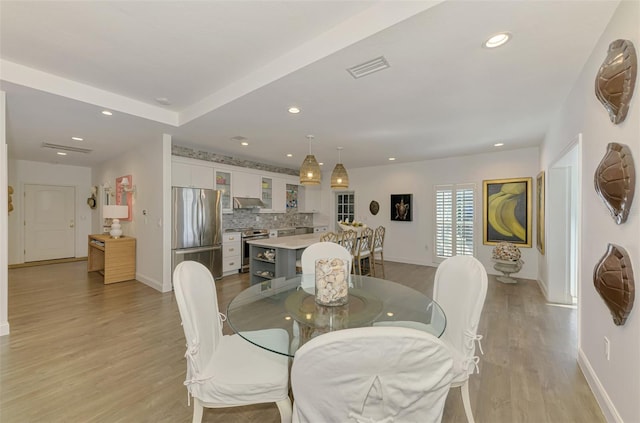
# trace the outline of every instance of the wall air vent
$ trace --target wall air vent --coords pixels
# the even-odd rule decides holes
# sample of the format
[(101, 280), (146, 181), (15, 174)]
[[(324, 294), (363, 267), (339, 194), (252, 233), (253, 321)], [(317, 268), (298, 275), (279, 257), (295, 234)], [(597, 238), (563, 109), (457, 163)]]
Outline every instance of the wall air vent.
[(378, 71), (389, 68), (390, 66), (386, 59), (382, 56), (379, 57), (371, 60), (361, 64), (348, 68), (347, 67), (347, 71), (351, 74), (354, 79), (357, 79)]
[(56, 150), (68, 151), (87, 154), (93, 151), (90, 149), (76, 147), (70, 146), (60, 145), (43, 142), (42, 145), (43, 148), (48, 148)]

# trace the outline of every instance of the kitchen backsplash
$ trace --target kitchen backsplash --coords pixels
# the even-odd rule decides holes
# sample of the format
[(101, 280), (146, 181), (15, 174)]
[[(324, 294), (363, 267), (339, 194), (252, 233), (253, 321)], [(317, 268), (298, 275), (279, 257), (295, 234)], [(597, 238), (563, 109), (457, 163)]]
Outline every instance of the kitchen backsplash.
[(289, 227), (309, 227), (313, 226), (313, 213), (299, 213), (295, 212), (264, 214), (256, 213), (249, 210), (236, 209), (232, 214), (222, 214), (222, 229), (245, 228), (249, 227), (263, 229), (273, 229)]

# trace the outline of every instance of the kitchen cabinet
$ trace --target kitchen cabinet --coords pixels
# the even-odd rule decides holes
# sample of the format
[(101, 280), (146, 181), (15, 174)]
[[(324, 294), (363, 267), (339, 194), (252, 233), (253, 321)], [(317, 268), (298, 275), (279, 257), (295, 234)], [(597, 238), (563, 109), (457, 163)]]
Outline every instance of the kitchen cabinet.
[(315, 233), (323, 233), (328, 232), (328, 226), (314, 226), (313, 231)]
[(232, 173), (229, 171), (215, 169), (215, 189), (221, 191), (221, 207), (222, 213), (233, 213), (232, 190)]
[(240, 171), (233, 171), (233, 197), (257, 198), (261, 198), (261, 189), (262, 183), (260, 175), (252, 173)]
[(185, 187), (199, 188), (214, 189), (214, 173), (212, 167), (202, 166), (176, 162), (172, 162), (171, 179), (172, 177), (172, 186)]
[(278, 178), (266, 177), (262, 176), (262, 201), (266, 204), (264, 208), (260, 210), (260, 213), (286, 213), (286, 183), (284, 179)]
[(298, 186), (298, 211), (304, 213), (316, 213), (320, 212), (321, 208), (321, 203), (322, 198), (321, 195), (321, 186)]
[(223, 245), (223, 276), (226, 276), (237, 273), (240, 269), (242, 264), (241, 249), (241, 232), (225, 232), (223, 235), (222, 247)]

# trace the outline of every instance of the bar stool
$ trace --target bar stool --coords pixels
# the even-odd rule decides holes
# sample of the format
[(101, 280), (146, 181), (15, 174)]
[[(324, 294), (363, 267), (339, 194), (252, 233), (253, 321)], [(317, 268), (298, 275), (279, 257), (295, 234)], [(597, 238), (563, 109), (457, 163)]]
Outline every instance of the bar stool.
[(332, 232), (324, 232), (320, 237), (320, 242), (327, 242), (340, 243), (340, 236), (338, 233)]

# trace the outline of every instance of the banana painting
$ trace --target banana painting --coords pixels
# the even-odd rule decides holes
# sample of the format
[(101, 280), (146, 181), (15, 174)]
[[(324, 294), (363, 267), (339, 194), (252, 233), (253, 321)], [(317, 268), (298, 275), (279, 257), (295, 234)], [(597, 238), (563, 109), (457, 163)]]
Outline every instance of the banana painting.
[(516, 208), (518, 204), (519, 197), (526, 192), (527, 184), (522, 182), (502, 183), (500, 191), (492, 194), (488, 197), (488, 205), (487, 216), (490, 226), (498, 233), (506, 237), (515, 237), (523, 242), (527, 242), (527, 235), (526, 228), (522, 226), (516, 215)]

